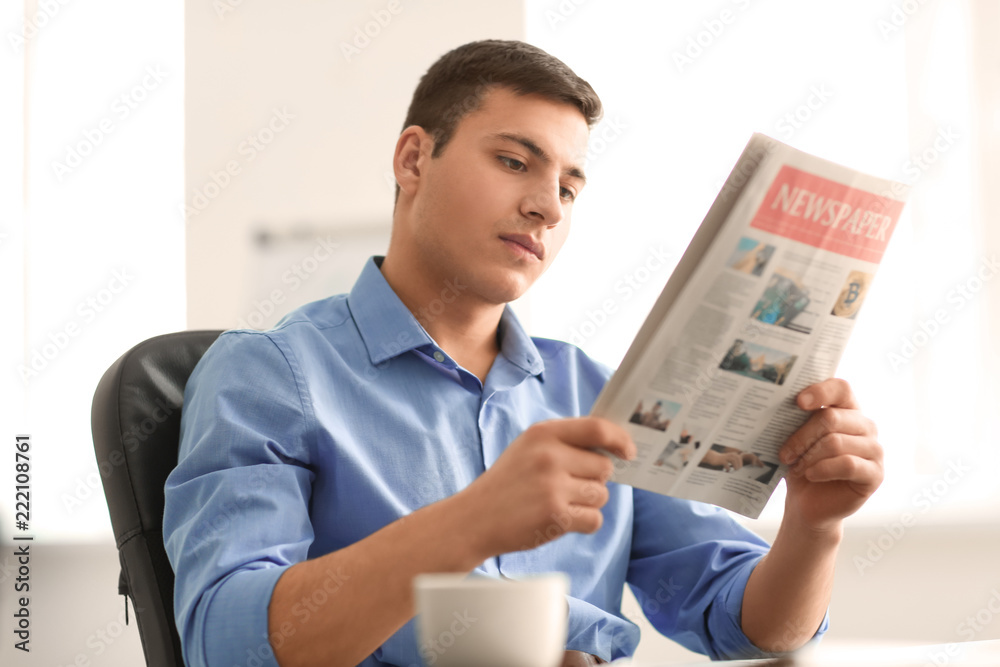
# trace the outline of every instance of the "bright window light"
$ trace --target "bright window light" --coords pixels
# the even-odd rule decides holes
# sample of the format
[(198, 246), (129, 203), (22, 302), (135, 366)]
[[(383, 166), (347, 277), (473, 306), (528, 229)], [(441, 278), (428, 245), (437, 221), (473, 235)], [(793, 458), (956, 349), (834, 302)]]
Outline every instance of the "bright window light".
[[(185, 328), (183, 224), (175, 209), (182, 192), (183, 142), (183, 8), (175, 2), (158, 5), (117, 1), (97, 3), (25, 3), (4, 25), (23, 40), (4, 38), (4, 66), (16, 60), (22, 85), (13, 91), (15, 103), (4, 102), (3, 144), (16, 146), (16, 154), (2, 153), (5, 194), (24, 174), (17, 213), (11, 230), (0, 230), (16, 241), (0, 243), (5, 293), (15, 297), (7, 324), (15, 343), (5, 346), (4, 395), (14, 397), (17, 411), (3, 411), (3, 438), (26, 432), (32, 436), (31, 532), (38, 540), (85, 541), (110, 539), (110, 522), (91, 437), (90, 410), (95, 386), (107, 367), (131, 346), (154, 335)], [(13, 489), (0, 498), (0, 513), (13, 518)]]
[[(592, 132), (587, 187), (575, 206), (573, 231), (560, 257), (523, 306), (534, 334), (572, 341), (600, 361), (616, 367), (752, 132), (759, 131), (806, 151), (862, 171), (911, 184), (914, 190), (837, 373), (853, 385), (866, 414), (876, 421), (886, 453), (887, 476), (883, 486), (859, 514), (868, 522), (888, 522), (908, 511), (925, 520), (983, 520), (993, 515), (1000, 500), (991, 472), (999, 461), (989, 442), (990, 396), (981, 378), (989, 355), (980, 331), (987, 303), (973, 292), (976, 273), (987, 259), (974, 213), (973, 136), (969, 18), (961, 1), (946, 1), (926, 11), (920, 32), (893, 23), (890, 3), (850, 0), (830, 6), (784, 0), (758, 3), (552, 2), (529, 0), (527, 39), (563, 59), (596, 88), (606, 107), (605, 121)], [(781, 517), (783, 484), (763, 514), (765, 521)], [(942, 310), (948, 321), (935, 327), (931, 321)]]

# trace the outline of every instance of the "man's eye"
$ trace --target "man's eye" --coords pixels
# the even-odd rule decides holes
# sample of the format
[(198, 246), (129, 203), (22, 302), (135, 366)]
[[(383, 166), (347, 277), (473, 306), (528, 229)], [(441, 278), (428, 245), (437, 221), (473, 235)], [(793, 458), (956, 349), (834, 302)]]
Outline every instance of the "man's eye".
[(500, 155), (502, 156), (498, 156), (498, 160), (506, 166), (511, 169), (517, 171), (525, 171), (526, 167), (522, 162), (516, 159)]
[(560, 187), (560, 196), (564, 199), (571, 201), (575, 200), (575, 195), (573, 191), (564, 187)]

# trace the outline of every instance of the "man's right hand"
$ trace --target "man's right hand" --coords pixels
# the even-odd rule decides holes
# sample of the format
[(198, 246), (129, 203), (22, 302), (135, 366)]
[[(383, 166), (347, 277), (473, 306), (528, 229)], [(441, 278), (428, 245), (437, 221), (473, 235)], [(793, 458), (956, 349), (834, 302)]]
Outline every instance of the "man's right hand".
[[(636, 449), (626, 431), (606, 420), (588, 417), (541, 422), (526, 429), (483, 475), (459, 493), (419, 509), (348, 546), (293, 565), (277, 580), (269, 603), (268, 630), (271, 636), (287, 636), (286, 627), (294, 628), (296, 638), (275, 649), (279, 664), (308, 665), (357, 664), (415, 615), (412, 579), (415, 575), (430, 572), (467, 573), (491, 556), (535, 547), (568, 531), (596, 532), (604, 519), (600, 509), (609, 499), (606, 484), (614, 467), (611, 460), (594, 449), (602, 449), (622, 458), (634, 458)], [(336, 591), (337, 603), (317, 606), (314, 621), (299, 620), (296, 609), (329, 579), (331, 571), (343, 577)]]
[(451, 498), (467, 513), (467, 533), (485, 559), (499, 554), (534, 548), (567, 532), (594, 533), (601, 527), (603, 520), (601, 509), (609, 498), (607, 483), (613, 473), (613, 460), (596, 450), (601, 449), (622, 459), (633, 459), (636, 454), (635, 446), (625, 429), (607, 420), (594, 417), (582, 417), (545, 421), (534, 424), (513, 441), (497, 461), (469, 486)]

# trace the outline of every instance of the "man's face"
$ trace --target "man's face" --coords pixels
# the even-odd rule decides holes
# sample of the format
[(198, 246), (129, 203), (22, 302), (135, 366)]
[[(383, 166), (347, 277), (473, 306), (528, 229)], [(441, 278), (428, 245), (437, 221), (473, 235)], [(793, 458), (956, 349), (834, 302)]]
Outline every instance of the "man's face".
[(486, 94), (479, 108), (462, 118), (439, 158), (429, 158), (429, 151), (421, 161), (420, 181), (414, 196), (411, 238), (419, 265), (440, 280), (457, 279), (470, 288), (467, 295), (495, 305), (519, 298), (551, 264), (567, 237), (573, 201), (584, 186), (583, 168), (589, 131), (582, 113), (573, 106), (534, 95), (520, 96), (500, 87)]

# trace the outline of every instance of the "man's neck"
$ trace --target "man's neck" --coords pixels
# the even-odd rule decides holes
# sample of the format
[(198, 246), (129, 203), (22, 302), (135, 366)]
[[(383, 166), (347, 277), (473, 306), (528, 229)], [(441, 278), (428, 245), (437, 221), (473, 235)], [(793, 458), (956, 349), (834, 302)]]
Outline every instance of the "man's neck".
[(497, 329), (504, 308), (504, 304), (485, 304), (466, 292), (456, 277), (444, 278), (418, 267), (407, 266), (404, 258), (386, 256), (380, 268), (388, 284), (436, 343), (463, 367), (473, 373), (483, 382), (499, 351)]

